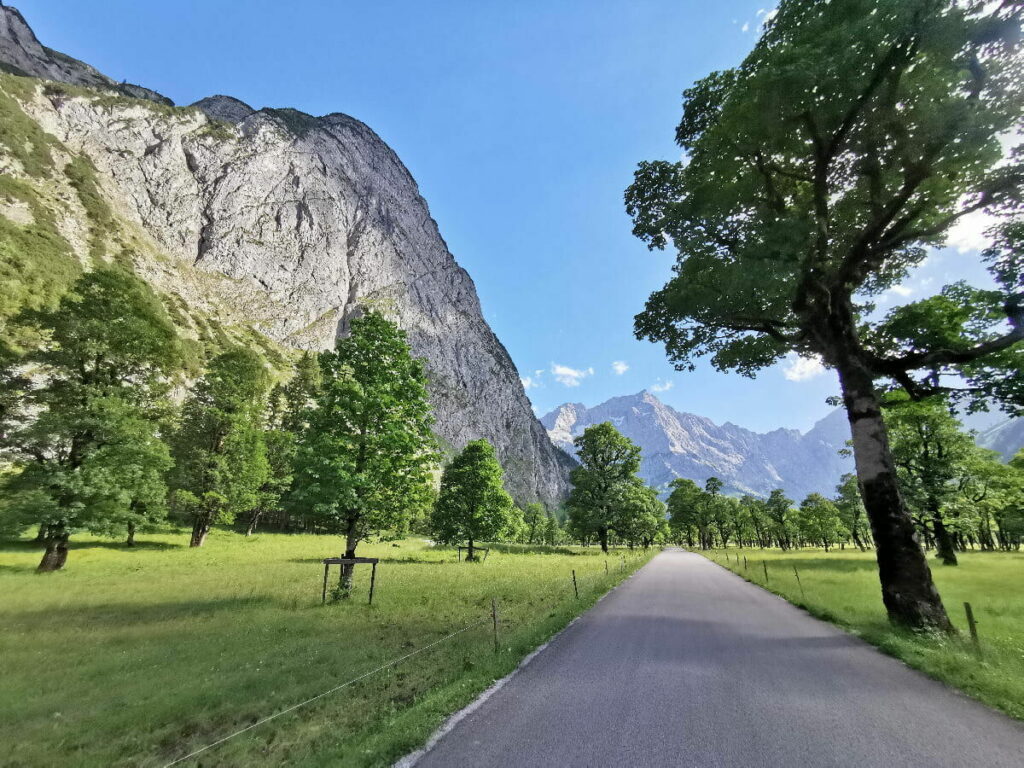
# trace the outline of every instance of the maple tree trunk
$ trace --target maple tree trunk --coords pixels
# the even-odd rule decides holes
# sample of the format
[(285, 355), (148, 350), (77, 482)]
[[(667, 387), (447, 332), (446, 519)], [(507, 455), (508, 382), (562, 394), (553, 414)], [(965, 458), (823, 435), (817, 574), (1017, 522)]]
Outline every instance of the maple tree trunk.
[(879, 397), (870, 372), (856, 360), (846, 360), (837, 366), (846, 409), (852, 432), (855, 462), (863, 499), (875, 543), (883, 601), (891, 621), (911, 628), (953, 630), (933, 580), (912, 520), (900, 493)]
[[(356, 551), (359, 540), (356, 531), (356, 522), (355, 518), (350, 518), (348, 524), (346, 532), (346, 549), (344, 555), (345, 558), (352, 558), (356, 557)], [(354, 566), (350, 564), (341, 565), (341, 577), (340, 586), (342, 598), (349, 598), (352, 589)]]
[(932, 525), (935, 541), (937, 557), (941, 560), (944, 565), (957, 565), (958, 563), (952, 538), (942, 519), (941, 512), (939, 511), (938, 504), (933, 502), (931, 505)]
[(46, 548), (36, 572), (52, 572), (62, 569), (66, 563), (68, 552), (67, 546), (69, 534), (63, 526), (50, 526), (46, 540)]
[(126, 546), (130, 547), (134, 547), (135, 543), (135, 539), (136, 527), (135, 523), (129, 522), (127, 525), (127, 531)]
[(194, 524), (190, 541), (190, 548), (200, 547), (204, 544), (210, 529), (210, 524), (202, 520), (197, 520)]

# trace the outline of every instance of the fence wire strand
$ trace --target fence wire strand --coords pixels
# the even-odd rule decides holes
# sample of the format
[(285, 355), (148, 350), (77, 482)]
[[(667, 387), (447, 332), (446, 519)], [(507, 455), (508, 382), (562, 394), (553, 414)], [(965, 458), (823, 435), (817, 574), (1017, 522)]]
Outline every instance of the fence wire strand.
[[(489, 615), (479, 620), (471, 623), (425, 646), (386, 663), (357, 677), (347, 681), (321, 693), (268, 716), (233, 732), (190, 753), (166, 763), (162, 768), (171, 768), (264, 724), (356, 683), (430, 649), (468, 630), (494, 619)], [(624, 575), (635, 559), (635, 555), (631, 555), (627, 560), (623, 555), (622, 570), (618, 572), (610, 571), (606, 573), (588, 574), (580, 578), (581, 585), (585, 579), (589, 584), (598, 579)]]
[(428, 650), (470, 629), (492, 620), (492, 616), (488, 616), (463, 627), (425, 646), (386, 663), (353, 679), (347, 681), (321, 693), (268, 716), (225, 736), (190, 753), (166, 763), (162, 768), (169, 768), (192, 758), (268, 722), (291, 712), (380, 672)]

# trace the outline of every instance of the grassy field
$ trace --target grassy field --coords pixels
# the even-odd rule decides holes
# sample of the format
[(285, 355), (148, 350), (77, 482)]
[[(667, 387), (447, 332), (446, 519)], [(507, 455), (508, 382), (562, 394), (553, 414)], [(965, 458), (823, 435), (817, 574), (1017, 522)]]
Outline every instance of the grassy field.
[[(366, 606), (369, 567), (357, 568), (354, 600), (321, 606), (322, 557), (338, 555), (339, 538), (265, 534), (251, 537), (215, 531), (203, 549), (188, 550), (186, 533), (143, 536), (135, 549), (84, 537), (74, 546), (64, 573), (35, 575), (40, 550), (23, 541), (0, 545), (0, 765), (160, 766), (224, 735), (429, 644), (474, 621), (486, 621), (398, 665), (222, 744), (184, 765), (384, 765), (421, 744), (445, 716), (466, 703), (650, 556), (615, 551), (607, 562), (598, 549), (495, 547), (485, 563), (458, 563), (453, 549), (433, 548), (418, 540), (360, 546), (359, 555), (381, 557), (373, 606)], [(489, 614), (492, 595), (499, 601), (501, 651), (495, 654)], [(576, 569), (581, 599), (573, 597), (571, 570)]]
[[(1024, 553), (958, 553), (959, 567), (944, 567), (931, 559), (932, 572), (951, 618), (961, 632), (960, 638), (942, 638), (896, 630), (888, 624), (881, 601), (875, 558), (873, 552), (804, 550), (784, 553), (778, 550), (728, 549), (704, 553), (710, 559), (765, 587), (764, 565), (768, 568), (767, 588), (817, 616), (836, 623), (905, 662), (1017, 718), (1024, 719)], [(981, 647), (980, 660), (970, 644), (963, 603), (970, 601), (977, 621)], [(798, 572), (803, 589), (797, 581), (794, 566)]]

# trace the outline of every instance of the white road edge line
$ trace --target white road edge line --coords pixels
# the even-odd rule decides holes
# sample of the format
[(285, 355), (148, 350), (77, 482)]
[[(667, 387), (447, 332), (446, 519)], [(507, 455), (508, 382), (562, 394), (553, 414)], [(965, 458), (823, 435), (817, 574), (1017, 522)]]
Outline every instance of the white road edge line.
[(495, 682), (468, 705), (450, 716), (434, 733), (422, 747), (404, 756), (394, 763), (392, 768), (411, 768), (434, 748), (440, 740), (454, 729), (460, 722), (478, 709), (538, 655), (582, 618), (599, 603), (631, 579), (652, 561), (654, 557), (596, 600), (594, 604), (526, 656), (522, 660), (512, 672)]

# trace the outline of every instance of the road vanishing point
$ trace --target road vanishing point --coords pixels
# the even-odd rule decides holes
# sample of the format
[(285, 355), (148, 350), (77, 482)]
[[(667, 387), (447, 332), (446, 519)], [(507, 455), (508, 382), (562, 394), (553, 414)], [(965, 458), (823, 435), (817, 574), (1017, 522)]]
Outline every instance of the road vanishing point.
[(419, 768), (454, 768), (462, 766), (706, 766), (739, 767), (849, 766), (858, 768), (947, 767), (1021, 768), (1024, 764), (1024, 726), (885, 655), (864, 642), (808, 614), (697, 554), (671, 549), (661, 553), (577, 620), (493, 693), (469, 711), (413, 763)]

